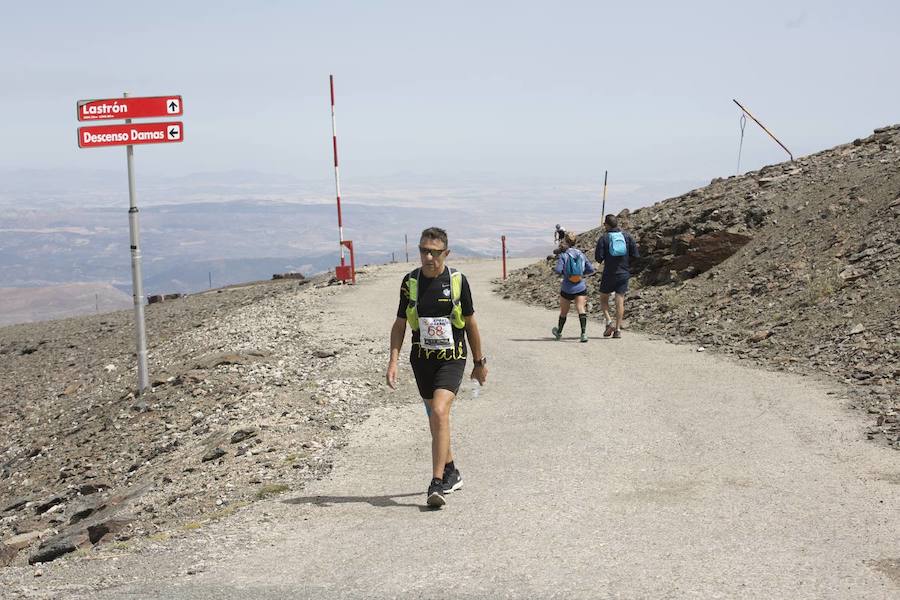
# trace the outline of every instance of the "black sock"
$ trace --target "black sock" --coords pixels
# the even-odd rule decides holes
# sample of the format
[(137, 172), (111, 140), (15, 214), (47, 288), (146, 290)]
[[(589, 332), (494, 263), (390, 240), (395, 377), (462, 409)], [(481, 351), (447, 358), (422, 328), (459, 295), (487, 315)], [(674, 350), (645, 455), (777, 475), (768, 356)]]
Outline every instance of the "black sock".
[(558, 333), (561, 333), (568, 317), (560, 316), (558, 322)]
[(587, 317), (586, 313), (581, 313), (583, 314), (579, 314), (579, 320), (582, 334), (585, 334), (586, 331)]
[(436, 484), (440, 484), (444, 481), (440, 478), (434, 477), (433, 478), (431, 482), (432, 485)]
[(455, 470), (455, 465), (453, 461), (447, 462), (444, 468), (445, 473), (451, 471)]

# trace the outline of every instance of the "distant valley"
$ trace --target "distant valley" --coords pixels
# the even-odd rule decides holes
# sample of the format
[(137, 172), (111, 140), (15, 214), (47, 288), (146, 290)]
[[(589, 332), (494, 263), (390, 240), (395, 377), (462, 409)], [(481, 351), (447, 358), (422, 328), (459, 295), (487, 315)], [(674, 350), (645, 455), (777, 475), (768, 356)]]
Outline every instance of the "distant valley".
[[(332, 184), (249, 172), (200, 174), (175, 178), (149, 178), (140, 182), (138, 196), (144, 293), (188, 293), (245, 281), (270, 278), (273, 273), (296, 271), (309, 275), (329, 270), (339, 263), (337, 220)], [(101, 295), (113, 306), (130, 305), (131, 271), (127, 210), (129, 198), (120, 173), (61, 171), (0, 171), (0, 289), (0, 325), (95, 311)], [(511, 184), (476, 178), (461, 185), (422, 180), (401, 183), (387, 179), (346, 186), (343, 195), (344, 238), (354, 241), (357, 264), (404, 261), (408, 251), (414, 252), (419, 230), (435, 225), (447, 228), (453, 252), (458, 256), (500, 256), (500, 235), (505, 235), (510, 256), (535, 256), (551, 250), (554, 223), (578, 230), (593, 228), (601, 216), (598, 186), (538, 181)], [(693, 182), (673, 182), (649, 186), (623, 185), (610, 188), (608, 212), (645, 205), (691, 188)], [(92, 284), (99, 287), (91, 294), (84, 288), (52, 288), (64, 284)]]

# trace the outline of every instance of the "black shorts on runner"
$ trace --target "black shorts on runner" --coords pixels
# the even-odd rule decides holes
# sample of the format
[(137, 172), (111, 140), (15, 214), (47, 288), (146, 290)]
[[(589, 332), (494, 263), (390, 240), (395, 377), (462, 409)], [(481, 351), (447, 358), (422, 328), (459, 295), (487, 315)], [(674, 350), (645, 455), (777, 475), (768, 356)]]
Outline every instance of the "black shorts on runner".
[(574, 301), (576, 297), (581, 296), (588, 296), (586, 289), (582, 291), (574, 294), (573, 294), (560, 291), (560, 296), (570, 301)]
[(466, 359), (441, 360), (420, 358), (415, 355), (410, 355), (410, 361), (420, 395), (424, 399), (433, 399), (435, 389), (445, 389), (457, 395), (462, 382), (466, 363)]
[(609, 294), (613, 292), (622, 295), (626, 294), (628, 290), (629, 276), (621, 277), (605, 277), (601, 278), (600, 289), (600, 293)]

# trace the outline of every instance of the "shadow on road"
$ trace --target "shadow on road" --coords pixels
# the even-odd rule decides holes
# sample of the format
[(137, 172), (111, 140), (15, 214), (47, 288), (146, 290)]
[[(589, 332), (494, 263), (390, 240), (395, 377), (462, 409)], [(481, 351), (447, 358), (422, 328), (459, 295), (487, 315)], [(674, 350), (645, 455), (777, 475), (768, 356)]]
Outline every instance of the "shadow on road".
[(367, 503), (375, 507), (403, 507), (416, 508), (423, 512), (428, 512), (432, 510), (430, 507), (420, 504), (396, 502), (395, 498), (404, 498), (414, 496), (422, 496), (425, 494), (419, 493), (408, 493), (404, 494), (400, 494), (380, 496), (322, 496), (324, 495), (293, 498), (282, 501), (286, 504), (303, 505), (305, 504), (326, 507), (337, 504), (356, 503)]

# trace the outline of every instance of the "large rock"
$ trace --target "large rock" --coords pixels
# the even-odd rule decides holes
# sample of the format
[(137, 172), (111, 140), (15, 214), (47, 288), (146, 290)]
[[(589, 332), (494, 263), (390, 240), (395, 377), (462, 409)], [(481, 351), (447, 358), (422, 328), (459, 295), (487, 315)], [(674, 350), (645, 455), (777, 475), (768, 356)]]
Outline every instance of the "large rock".
[(725, 231), (717, 231), (711, 233), (695, 237), (690, 243), (688, 250), (682, 255), (673, 257), (669, 268), (679, 272), (687, 270), (691, 266), (697, 274), (707, 271), (730, 257), (751, 240), (751, 236)]
[(88, 546), (90, 542), (87, 531), (78, 531), (63, 533), (47, 540), (39, 546), (37, 550), (29, 556), (28, 563), (32, 565), (38, 563), (49, 562), (66, 554), (76, 551), (78, 548)]

